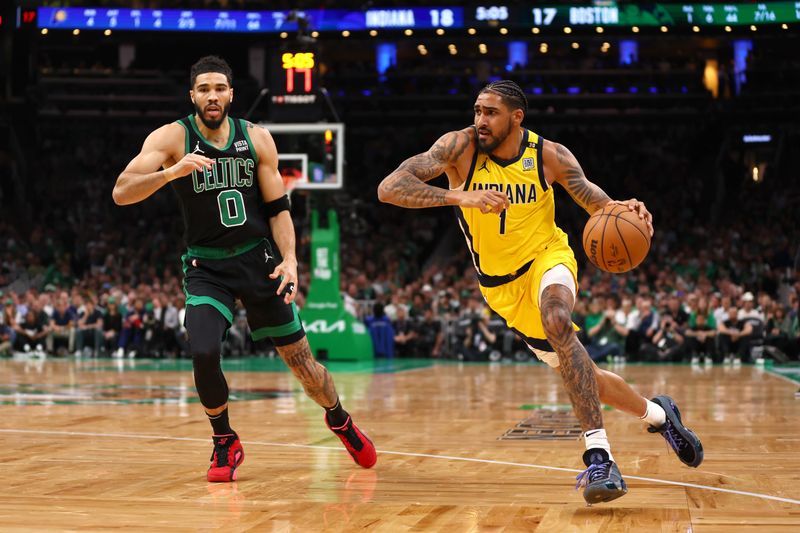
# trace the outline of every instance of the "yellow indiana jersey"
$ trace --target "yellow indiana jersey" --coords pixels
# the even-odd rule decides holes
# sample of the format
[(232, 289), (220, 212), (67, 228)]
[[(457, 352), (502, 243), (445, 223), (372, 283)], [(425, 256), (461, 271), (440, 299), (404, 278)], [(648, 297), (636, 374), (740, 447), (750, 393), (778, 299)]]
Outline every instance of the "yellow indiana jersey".
[(456, 208), (457, 214), (461, 228), (465, 235), (476, 268), (480, 274), (491, 276), (503, 276), (514, 272), (539, 255), (548, 247), (568, 248), (568, 237), (555, 223), (555, 207), (553, 191), (546, 181), (543, 171), (542, 151), (544, 140), (537, 134), (524, 128), (518, 155), (511, 160), (503, 160), (476, 150), (468, 176), (463, 187), (465, 191), (489, 189), (505, 192), (510, 201), (510, 206), (499, 215), (493, 213), (485, 214), (474, 208)]

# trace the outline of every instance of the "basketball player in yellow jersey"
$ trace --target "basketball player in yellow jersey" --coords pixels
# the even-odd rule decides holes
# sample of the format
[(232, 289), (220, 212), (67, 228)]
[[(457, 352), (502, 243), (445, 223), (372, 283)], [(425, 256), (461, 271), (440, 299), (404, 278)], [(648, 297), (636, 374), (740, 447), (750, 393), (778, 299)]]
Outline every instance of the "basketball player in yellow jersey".
[[(378, 186), (379, 200), (406, 208), (456, 206), (457, 220), (466, 238), (478, 276), (481, 291), (489, 306), (525, 341), (538, 358), (559, 371), (584, 434), (586, 449), (582, 459), (588, 468), (577, 478), (588, 503), (612, 501), (628, 491), (613, 457), (602, 419), (601, 402), (643, 419), (651, 433), (661, 433), (682, 462), (696, 468), (703, 460), (702, 446), (696, 435), (682, 424), (679, 411), (669, 396), (658, 396), (649, 401), (635, 392), (621, 377), (595, 366), (577, 337), (570, 315), (576, 298), (577, 265), (565, 233), (555, 225), (554, 183), (564, 187), (573, 199), (590, 214), (610, 203), (626, 205), (646, 221), (652, 235), (652, 217), (643, 203), (634, 199), (614, 202), (598, 186), (588, 181), (574, 155), (560, 144), (546, 140), (521, 125), (528, 105), (525, 94), (516, 83), (505, 80), (489, 84), (479, 93), (474, 106), (474, 126), (444, 134), (427, 152), (408, 158)], [(449, 191), (424, 183), (444, 173), (449, 177)]]

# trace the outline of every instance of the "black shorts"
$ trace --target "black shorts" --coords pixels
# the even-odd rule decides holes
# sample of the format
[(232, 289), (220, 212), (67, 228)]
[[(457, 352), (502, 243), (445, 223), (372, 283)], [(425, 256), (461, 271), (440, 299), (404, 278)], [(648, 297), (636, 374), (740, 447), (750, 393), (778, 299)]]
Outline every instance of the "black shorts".
[(281, 280), (268, 278), (277, 265), (269, 242), (265, 239), (258, 239), (234, 248), (189, 247), (182, 257), (184, 276), (184, 288), (187, 306), (210, 305), (216, 309), (232, 324), (235, 310), (235, 298), (240, 298), (247, 312), (247, 318), (253, 340), (260, 340), (269, 336), (277, 346), (288, 344), (302, 338), (305, 334), (295, 304), (286, 304), (282, 296), (276, 295)]

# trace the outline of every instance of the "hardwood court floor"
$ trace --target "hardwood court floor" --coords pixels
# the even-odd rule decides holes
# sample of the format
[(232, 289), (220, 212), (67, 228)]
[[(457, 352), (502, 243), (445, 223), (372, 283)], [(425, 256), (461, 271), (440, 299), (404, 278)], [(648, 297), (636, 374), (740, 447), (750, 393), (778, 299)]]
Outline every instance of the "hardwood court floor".
[(568, 401), (554, 372), (540, 365), (409, 362), (369, 365), (331, 364), (344, 403), (379, 448), (378, 464), (371, 470), (358, 469), (323, 423), (321, 410), (308, 399), (281, 363), (257, 360), (227, 362), (226, 371), (232, 392), (231, 417), (244, 442), (246, 457), (236, 484), (209, 484), (204, 479), (210, 453), (210, 429), (195, 398), (189, 362), (48, 360), (44, 362), (0, 360), (0, 469), (0, 531), (211, 531), (533, 531), (800, 531), (800, 400), (795, 399), (796, 384), (753, 367), (627, 366), (617, 370), (644, 394), (668, 393), (677, 399), (687, 424), (698, 432), (706, 448), (705, 462), (698, 470), (682, 466), (658, 435), (648, 435), (640, 421), (613, 410), (604, 413), (614, 453), (629, 486), (629, 494), (613, 503), (587, 507), (573, 487), (583, 445), (576, 441), (510, 441), (497, 438), (537, 410), (561, 409)]

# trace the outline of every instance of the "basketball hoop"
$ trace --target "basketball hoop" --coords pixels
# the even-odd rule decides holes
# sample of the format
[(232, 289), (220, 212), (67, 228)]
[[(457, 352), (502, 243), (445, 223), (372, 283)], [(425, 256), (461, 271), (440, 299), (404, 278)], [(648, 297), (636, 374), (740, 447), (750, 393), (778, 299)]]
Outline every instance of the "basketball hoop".
[(302, 175), (296, 175), (292, 173), (288, 172), (283, 172), (281, 175), (287, 196), (291, 197), (292, 192), (294, 191), (298, 183), (302, 177)]
[(344, 125), (339, 123), (311, 124), (294, 123), (284, 124), (270, 124), (263, 125), (271, 134), (278, 150), (278, 168), (288, 192), (292, 190), (320, 190), (325, 189), (336, 190), (343, 188), (344, 160)]

